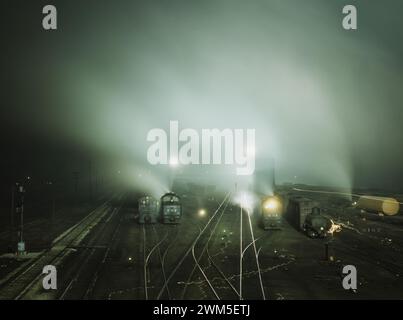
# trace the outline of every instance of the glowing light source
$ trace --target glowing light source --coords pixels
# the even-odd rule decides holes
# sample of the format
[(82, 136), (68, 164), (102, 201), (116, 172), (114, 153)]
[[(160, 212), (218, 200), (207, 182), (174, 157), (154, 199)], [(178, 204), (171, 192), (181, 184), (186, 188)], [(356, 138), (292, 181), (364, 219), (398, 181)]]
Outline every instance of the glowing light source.
[(178, 165), (178, 159), (176, 158), (171, 158), (169, 162), (169, 165), (172, 167), (177, 167)]
[(235, 203), (239, 205), (244, 209), (250, 214), (253, 212), (254, 205), (255, 203), (255, 199), (253, 194), (249, 192), (245, 191), (242, 191), (238, 193), (233, 200)]
[(274, 199), (271, 199), (267, 200), (264, 204), (264, 208), (268, 210), (273, 210), (277, 208), (278, 206), (278, 202)]
[(329, 234), (334, 235), (332, 234), (337, 233), (341, 231), (342, 230), (342, 226), (340, 224), (336, 224), (332, 219), (331, 222), (332, 224), (328, 232)]
[(206, 214), (206, 210), (204, 209), (200, 209), (198, 212), (198, 213), (200, 217), (204, 217)]

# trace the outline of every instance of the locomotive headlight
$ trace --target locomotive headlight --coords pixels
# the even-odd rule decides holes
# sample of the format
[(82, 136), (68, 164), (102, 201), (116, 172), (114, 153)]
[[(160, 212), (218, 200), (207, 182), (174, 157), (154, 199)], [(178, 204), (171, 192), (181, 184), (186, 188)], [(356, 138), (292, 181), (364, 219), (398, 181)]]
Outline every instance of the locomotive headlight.
[(264, 204), (265, 205), (263, 205), (266, 210), (274, 210), (278, 208), (278, 204), (276, 200), (272, 199), (267, 200)]

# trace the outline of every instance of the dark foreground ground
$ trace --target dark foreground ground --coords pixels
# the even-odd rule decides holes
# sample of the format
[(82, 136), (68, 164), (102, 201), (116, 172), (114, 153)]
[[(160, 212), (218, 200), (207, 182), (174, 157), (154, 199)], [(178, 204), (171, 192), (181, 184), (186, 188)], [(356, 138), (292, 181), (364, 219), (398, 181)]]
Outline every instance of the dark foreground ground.
[[(320, 201), (325, 213), (341, 226), (341, 230), (328, 239), (311, 239), (285, 222), (282, 230), (264, 231), (259, 225), (257, 212), (248, 213), (225, 199), (226, 195), (212, 191), (197, 197), (189, 192), (183, 198), (183, 217), (180, 225), (139, 225), (136, 221), (137, 212), (135, 195), (128, 193), (115, 194), (109, 201), (101, 201), (93, 211), (87, 208), (89, 215), (67, 232), (41, 251), (39, 255), (20, 260), (6, 256), (0, 258), (1, 266), (0, 299), (240, 299), (335, 299), (403, 299), (403, 222), (400, 216), (390, 218), (362, 212), (349, 206), (349, 202), (332, 195), (297, 191), (304, 195)], [(58, 289), (45, 291), (42, 287), (41, 267), (47, 264), (56, 265), (58, 274)], [(355, 265), (358, 272), (358, 291), (344, 290), (342, 286), (342, 269), (344, 265)], [(325, 242), (329, 245), (329, 259), (325, 259)], [(197, 213), (200, 208), (206, 209), (206, 215), (202, 217)], [(241, 247), (244, 253), (241, 261)]]

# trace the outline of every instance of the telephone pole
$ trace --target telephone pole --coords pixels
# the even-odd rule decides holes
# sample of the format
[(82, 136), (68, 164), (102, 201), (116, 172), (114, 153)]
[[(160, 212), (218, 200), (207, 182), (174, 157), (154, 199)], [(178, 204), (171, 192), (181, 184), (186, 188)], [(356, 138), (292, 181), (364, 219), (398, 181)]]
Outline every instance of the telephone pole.
[(15, 184), (13, 184), (11, 188), (11, 206), (10, 225), (10, 230), (11, 244), (14, 244), (15, 239), (14, 234), (14, 224), (15, 206)]
[(20, 218), (19, 237), (19, 241), (17, 247), (17, 252), (20, 256), (20, 254), (25, 254), (25, 243), (23, 239), (24, 223), (24, 199), (25, 189), (23, 185), (19, 184), (17, 184), (17, 197), (18, 195), (16, 209), (17, 213), (20, 213)]

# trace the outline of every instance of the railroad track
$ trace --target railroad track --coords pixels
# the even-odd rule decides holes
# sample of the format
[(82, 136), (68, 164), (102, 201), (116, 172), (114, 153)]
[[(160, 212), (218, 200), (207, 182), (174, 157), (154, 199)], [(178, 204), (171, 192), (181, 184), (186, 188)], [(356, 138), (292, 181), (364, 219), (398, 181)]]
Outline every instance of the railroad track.
[(336, 254), (341, 253), (345, 256), (351, 256), (375, 267), (380, 268), (386, 271), (395, 276), (399, 277), (403, 276), (402, 267), (393, 261), (397, 261), (391, 256), (386, 254), (386, 253), (377, 260), (374, 258), (379, 254), (380, 250), (384, 250), (384, 248), (370, 244), (369, 240), (365, 244), (365, 249), (357, 247), (353, 247), (350, 245), (339, 241), (334, 245), (334, 250)]
[[(191, 281), (197, 268), (202, 275), (206, 283), (217, 300), (221, 300), (223, 295), (219, 292), (223, 289), (221, 285), (215, 285), (215, 283), (223, 283), (225, 287), (229, 288), (235, 298), (239, 298), (239, 293), (235, 287), (222, 270), (214, 260), (209, 251), (210, 242), (215, 234), (218, 227), (230, 201), (229, 196), (216, 217), (216, 221), (210, 225), (210, 230), (205, 230), (204, 232), (208, 238), (204, 244), (201, 237), (199, 237), (197, 242), (194, 243), (192, 247), (192, 256), (195, 264), (182, 292), (182, 298), (186, 297), (185, 296), (188, 285)], [(201, 249), (199, 254), (195, 253), (198, 245)], [(207, 265), (202, 266), (203, 258), (205, 258)]]
[[(239, 274), (226, 275), (219, 263), (213, 258), (225, 252), (223, 251), (213, 255), (210, 252), (211, 241), (216, 233), (217, 228), (220, 224), (228, 205), (228, 202), (217, 218), (214, 225), (211, 226), (210, 233), (206, 243), (202, 248), (198, 260), (194, 253), (193, 256), (195, 263), (195, 268), (198, 268), (214, 297), (219, 300), (224, 299), (244, 299), (243, 294), (243, 277), (246, 271), (249, 279), (252, 274), (256, 274), (258, 286), (261, 292), (261, 297), (264, 301), (267, 298), (263, 282), (261, 269), (259, 261), (259, 254), (260, 250), (257, 249), (256, 244), (260, 238), (255, 238), (252, 223), (250, 212), (243, 207), (239, 206), (239, 220), (232, 216), (231, 219), (239, 221), (233, 221), (233, 224), (239, 223), (239, 246), (240, 250), (239, 257)], [(244, 265), (245, 254), (253, 249), (252, 258), (247, 260), (248, 270), (245, 270)], [(185, 286), (184, 292), (181, 299), (185, 298), (185, 292), (187, 284), (191, 283), (192, 277), (192, 272)], [(204, 253), (207, 257), (207, 264), (203, 267), (201, 263)], [(237, 279), (239, 281), (238, 288), (231, 282)], [(199, 237), (199, 242), (203, 238)]]
[[(212, 255), (210, 251), (210, 247), (214, 247), (212, 244), (212, 239), (218, 236), (217, 230), (230, 202), (230, 192), (224, 198), (206, 224), (202, 227), (189, 248), (177, 263), (166, 279), (165, 285), (157, 296), (157, 299), (161, 298), (162, 292), (165, 290), (173, 276), (178, 272), (179, 268), (186, 271), (191, 270), (185, 281), (178, 281), (179, 284), (183, 284), (184, 286), (179, 295), (179, 299), (185, 299), (188, 292), (189, 285), (196, 284), (207, 288), (208, 292), (202, 289), (205, 298), (214, 298), (218, 300), (231, 298), (232, 299), (242, 299), (241, 290), (241, 285), (238, 290), (233, 282), (238, 278), (242, 284), (242, 268), (239, 274), (226, 275), (220, 265), (214, 258), (221, 253)], [(258, 257), (259, 251), (256, 247), (256, 242), (260, 239), (255, 239), (252, 224), (249, 215), (244, 209), (240, 208), (241, 212), (239, 213), (241, 230), (240, 234), (241, 238), (240, 266), (242, 266), (244, 256), (246, 251), (252, 248), (254, 252), (255, 267), (259, 285), (262, 292), (262, 298), (266, 299)], [(249, 231), (251, 239), (246, 240), (247, 236), (247, 232), (242, 233), (242, 229), (244, 222)], [(196, 280), (194, 279), (197, 273), (201, 274), (202, 280)], [(242, 216), (249, 216), (242, 223)]]
[[(152, 272), (149, 270), (151, 269), (149, 265), (150, 263), (151, 257), (158, 255), (157, 258), (158, 264), (160, 265), (163, 284), (161, 285), (165, 287), (166, 281), (166, 275), (163, 257), (161, 254), (161, 247), (164, 242), (168, 239), (169, 233), (169, 229), (161, 239), (158, 234), (154, 225), (152, 225), (148, 228), (144, 223), (142, 227), (143, 235), (143, 269), (144, 289), (144, 293), (146, 301), (150, 298), (149, 289), (149, 283), (151, 283), (151, 276)], [(155, 239), (154, 243), (151, 248), (147, 251), (147, 244), (146, 246), (147, 241), (146, 230), (151, 229), (152, 233), (151, 237)]]
[(95, 272), (92, 277), (85, 293), (84, 298), (85, 299), (87, 300), (92, 298), (93, 296), (93, 292), (99, 276), (105, 264), (109, 257), (112, 248), (113, 248), (117, 241), (117, 236), (120, 230), (122, 223), (123, 219), (122, 215), (117, 226), (114, 231), (110, 241), (110, 244), (106, 249), (102, 258), (95, 271)]
[(170, 282), (177, 273), (178, 271), (183, 265), (185, 261), (190, 255), (194, 246), (199, 240), (203, 233), (208, 229), (210, 224), (212, 224), (215, 219), (219, 213), (221, 208), (226, 200), (227, 200), (230, 194), (231, 193), (228, 193), (218, 207), (214, 212), (203, 228), (200, 232), (195, 238), (190, 246), (184, 253), (180, 259), (178, 260), (173, 268), (169, 273), (169, 274), (166, 278), (165, 284), (163, 286), (159, 292), (156, 297), (156, 299), (161, 299), (164, 293), (167, 289)]
[[(99, 222), (99, 227), (94, 233), (87, 243), (75, 248), (78, 250), (77, 255), (74, 259), (75, 263), (69, 267), (68, 273), (72, 275), (68, 281), (63, 286), (64, 288), (62, 293), (57, 298), (61, 300), (74, 299), (89, 299), (95, 286), (99, 271), (103, 263), (106, 259), (110, 249), (112, 241), (108, 241), (109, 238), (114, 238), (119, 229), (121, 220), (108, 232), (106, 232), (111, 225), (111, 220), (116, 216), (120, 209), (121, 208), (113, 208), (109, 215)], [(113, 235), (109, 237), (109, 233)], [(109, 246), (105, 244), (109, 242)]]
[[(256, 243), (259, 239), (255, 239), (251, 218), (251, 214), (250, 210), (246, 209), (243, 209), (241, 206), (240, 211), (241, 209), (241, 215), (245, 213), (247, 217), (247, 225), (249, 228), (249, 233), (251, 238), (250, 242), (242, 251), (240, 258), (240, 262), (242, 265), (243, 261), (243, 258), (246, 251), (250, 246), (253, 248), (253, 254), (256, 265), (258, 280), (260, 288), (262, 295), (262, 299), (266, 301), (266, 295), (263, 283), (262, 276), (259, 259), (259, 252), (256, 247)], [(242, 292), (240, 292), (240, 299), (243, 299), (242, 294)]]
[[(166, 289), (168, 295), (168, 299), (171, 299), (171, 295), (168, 284), (167, 283), (167, 274), (165, 268), (165, 263), (167, 255), (169, 251), (175, 243), (176, 239), (178, 235), (178, 229), (176, 224), (175, 227), (174, 225), (175, 231), (174, 236), (165, 249), (163, 254), (161, 254), (161, 248), (159, 245), (157, 249), (158, 250), (158, 254), (161, 264), (161, 268), (164, 281), (164, 285)], [(153, 225), (153, 230), (156, 237), (158, 238), (158, 234), (154, 226)]]
[(45, 265), (55, 265), (60, 262), (71, 253), (71, 248), (79, 247), (82, 242), (91, 231), (105, 216), (111, 212), (110, 200), (104, 203), (94, 210), (74, 226), (68, 230), (54, 242), (52, 248), (44, 252), (37, 258), (30, 263), (26, 268), (3, 284), (0, 290), (0, 300), (25, 299), (35, 298), (36, 290), (41, 287), (42, 269)]

